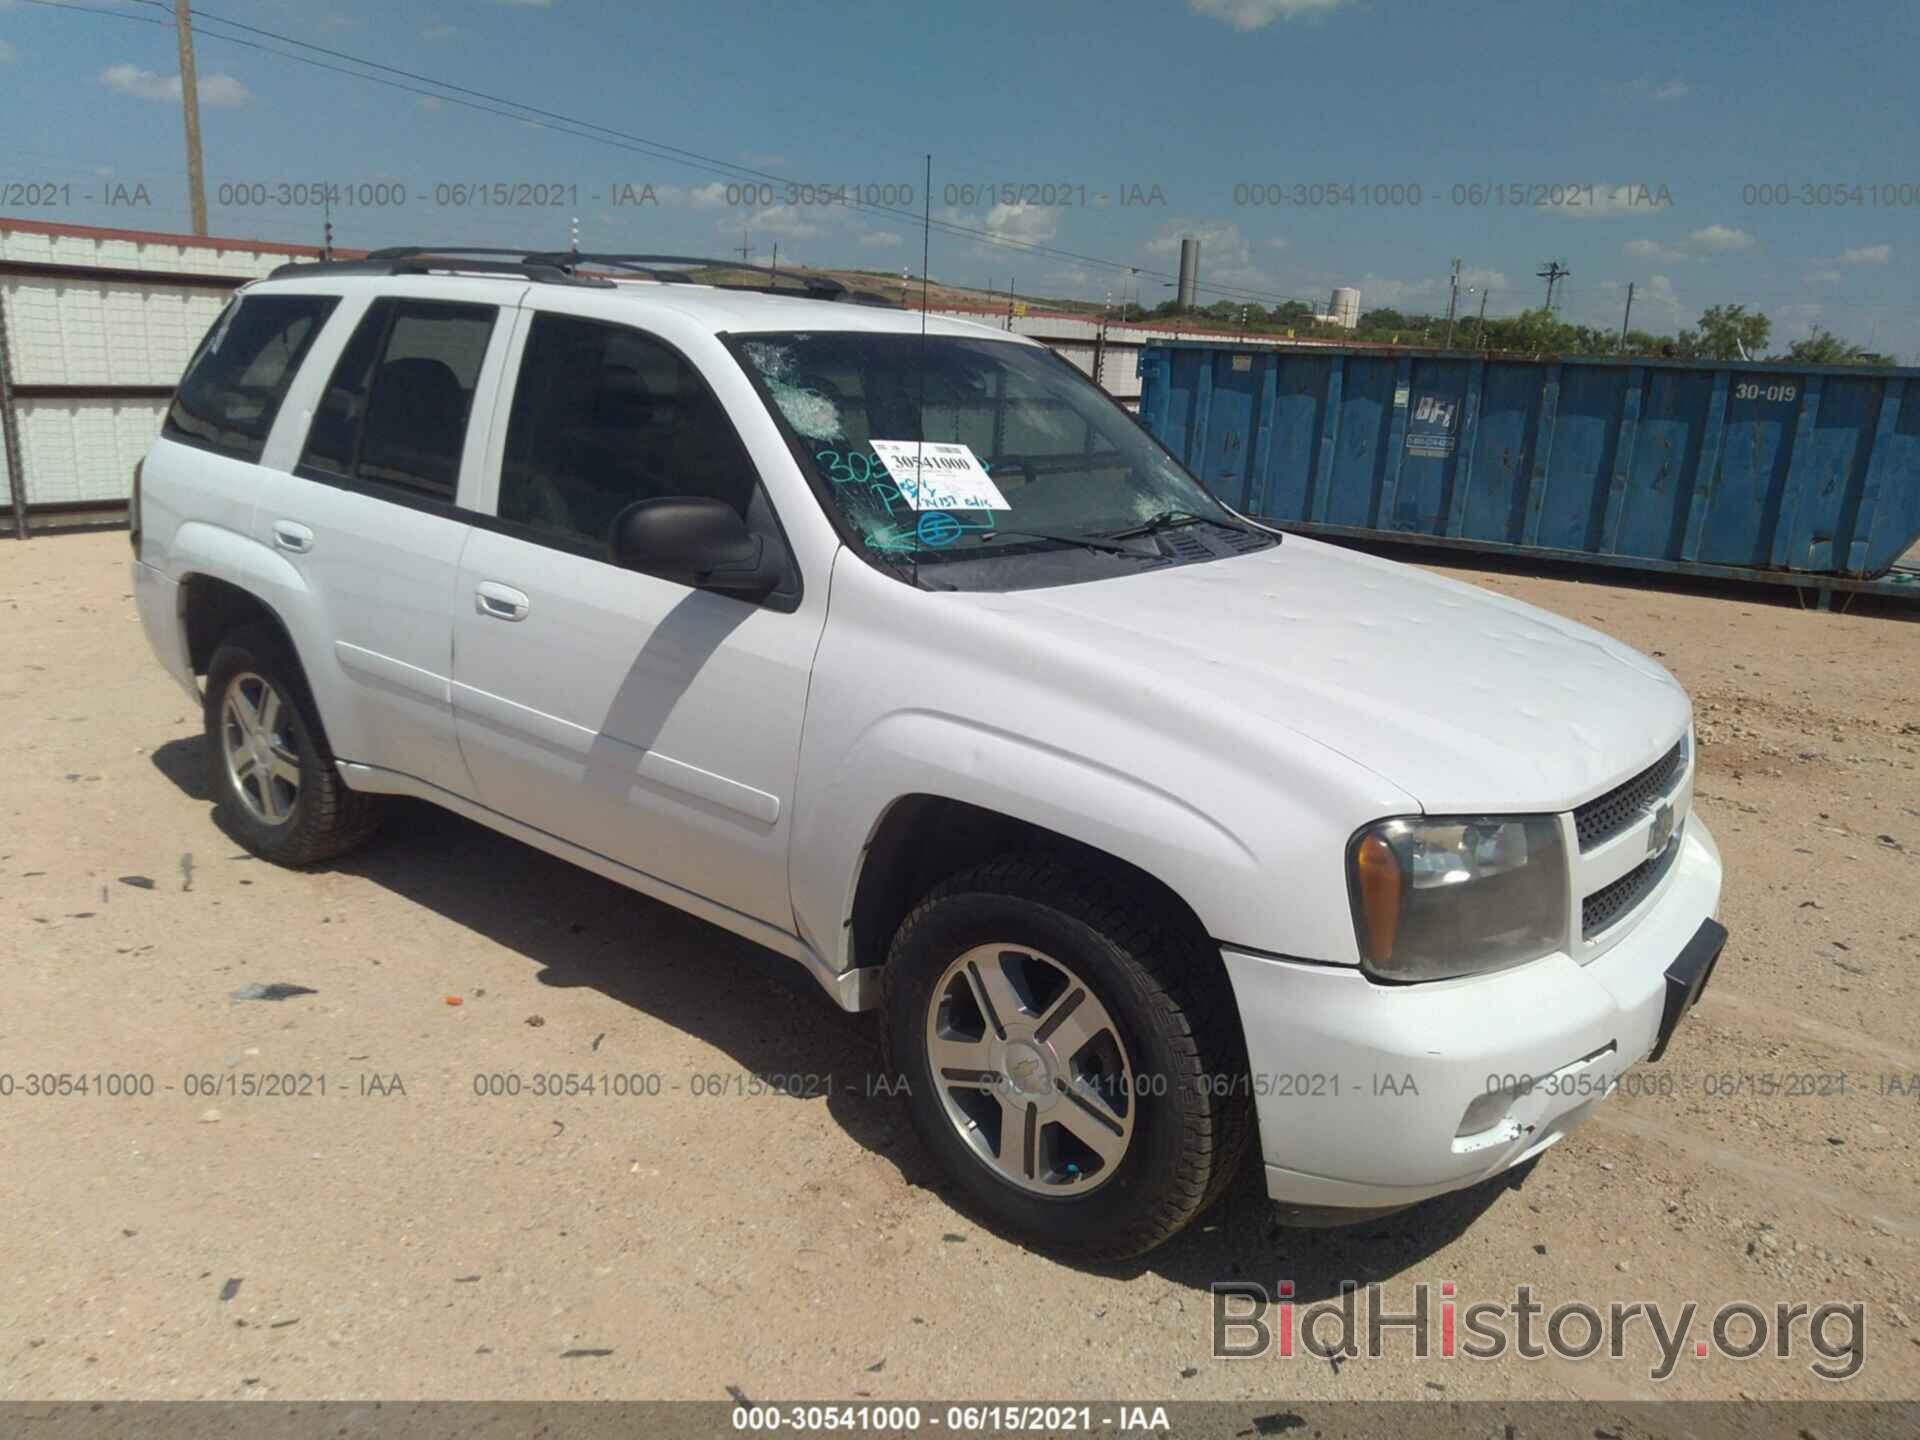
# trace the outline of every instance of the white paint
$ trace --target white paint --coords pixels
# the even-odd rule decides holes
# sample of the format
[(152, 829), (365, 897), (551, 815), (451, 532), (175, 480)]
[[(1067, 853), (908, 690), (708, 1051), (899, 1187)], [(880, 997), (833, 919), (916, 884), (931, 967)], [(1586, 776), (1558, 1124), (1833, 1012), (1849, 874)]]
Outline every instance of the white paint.
[[(1034, 590), (979, 593), (915, 589), (845, 549), (784, 438), (719, 335), (830, 329), (918, 334), (918, 314), (647, 283), (602, 290), (479, 278), (333, 276), (273, 285), (344, 297), (286, 399), (259, 467), (161, 441), (147, 455), (139, 610), (161, 662), (181, 676), (177, 581), (210, 574), (256, 593), (286, 620), (349, 784), (431, 798), (800, 959), (848, 1007), (874, 1003), (871, 975), (850, 974), (849, 912), (868, 845), (888, 810), (907, 796), (946, 796), (1057, 832), (1139, 867), (1172, 888), (1222, 946), (1256, 1073), (1414, 1071), (1421, 1095), (1317, 1109), (1256, 1089), (1272, 1194), (1315, 1203), (1384, 1204), (1466, 1184), (1549, 1146), (1593, 1107), (1528, 1102), (1501, 1134), (1455, 1142), (1460, 1114), (1491, 1072), (1555, 1073), (1608, 1044), (1628, 1064), (1650, 1046), (1664, 970), (1718, 899), (1720, 859), (1681, 790), (1682, 857), (1652, 897), (1591, 946), (1580, 939), (1577, 900), (1645, 855), (1647, 821), (1569, 864), (1570, 931), (1560, 951), (1496, 975), (1386, 988), (1359, 972), (1344, 854), (1357, 828), (1383, 816), (1420, 813), (1567, 813), (1646, 767), (1688, 729), (1689, 700), (1661, 665), (1585, 627), (1460, 583), (1294, 536), (1259, 554)], [(693, 589), (446, 514), (432, 514), (291, 476), (317, 394), (359, 312), (374, 294), (434, 295), (498, 304), (504, 312), (477, 389), (456, 499), (481, 518), (494, 512), (518, 351), (534, 309), (636, 325), (673, 344), (704, 374), (735, 424), (792, 551), (801, 599), (787, 610)], [(481, 610), (474, 597), (487, 585), (526, 599), (518, 620)], [(309, 553), (275, 550), (273, 527), (291, 521), (313, 532)], [(927, 333), (979, 337), (997, 332), (934, 317)]]

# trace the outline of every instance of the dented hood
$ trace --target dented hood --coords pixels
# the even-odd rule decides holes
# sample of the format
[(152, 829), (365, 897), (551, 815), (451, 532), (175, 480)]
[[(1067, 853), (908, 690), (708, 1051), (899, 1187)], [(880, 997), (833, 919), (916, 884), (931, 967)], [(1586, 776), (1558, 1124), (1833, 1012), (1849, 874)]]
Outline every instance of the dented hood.
[(1595, 796), (1657, 759), (1689, 725), (1690, 701), (1676, 680), (1659, 663), (1590, 628), (1480, 588), (1291, 534), (1281, 545), (1260, 553), (1090, 583), (1000, 595), (996, 604), (1060, 641), (1095, 647), (1117, 665), (1142, 666), (1190, 685), (1197, 705), (1232, 704), (1347, 756), (1417, 798), (1427, 813), (1562, 811)]

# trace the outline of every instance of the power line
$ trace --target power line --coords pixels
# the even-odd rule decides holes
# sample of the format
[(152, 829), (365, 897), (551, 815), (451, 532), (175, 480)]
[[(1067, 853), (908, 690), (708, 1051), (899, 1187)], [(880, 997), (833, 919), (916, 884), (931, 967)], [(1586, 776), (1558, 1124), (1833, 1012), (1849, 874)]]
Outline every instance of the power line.
[[(309, 42), (201, 9), (195, 13), (205, 36), (356, 78), (522, 122), (532, 115), (559, 132), (711, 173), (787, 185), (799, 183), (783, 176), (501, 96)], [(1015, 239), (988, 230), (947, 221), (931, 221), (931, 226), (945, 235), (1117, 271), (1173, 279), (1169, 273), (1034, 242)], [(432, 91), (324, 62), (205, 27), (208, 21), (435, 87)], [(1295, 300), (1299, 297), (1232, 285), (1204, 284), (1200, 288), (1228, 299)], [(924, 224), (923, 217), (903, 208), (847, 199), (845, 208), (897, 220)], [(28, 2), (133, 20), (139, 17), (46, 0)], [(165, 0), (129, 0), (135, 4), (166, 10)]]

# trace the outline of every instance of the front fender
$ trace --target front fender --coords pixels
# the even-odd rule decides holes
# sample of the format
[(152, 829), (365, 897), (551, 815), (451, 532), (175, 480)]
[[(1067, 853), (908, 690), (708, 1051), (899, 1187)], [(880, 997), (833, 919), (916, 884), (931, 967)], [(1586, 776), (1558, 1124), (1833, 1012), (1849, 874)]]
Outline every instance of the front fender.
[[(927, 795), (964, 802), (1051, 831), (1118, 858), (1156, 877), (1188, 903), (1211, 936), (1277, 938), (1272, 914), (1277, 898), (1271, 846), (1239, 832), (1189, 800), (1134, 773), (979, 722), (922, 710), (903, 710), (886, 715), (862, 732), (829, 773), (810, 786), (798, 813), (790, 869), (797, 923), (802, 937), (839, 970), (853, 965), (850, 918), (866, 850), (892, 807), (906, 796)], [(1296, 907), (1287, 934), (1296, 954), (1336, 955), (1353, 944), (1336, 848), (1327, 880), (1339, 880), (1337, 917), (1323, 924), (1312, 906)], [(1294, 833), (1318, 835), (1322, 827), (1302, 815)]]

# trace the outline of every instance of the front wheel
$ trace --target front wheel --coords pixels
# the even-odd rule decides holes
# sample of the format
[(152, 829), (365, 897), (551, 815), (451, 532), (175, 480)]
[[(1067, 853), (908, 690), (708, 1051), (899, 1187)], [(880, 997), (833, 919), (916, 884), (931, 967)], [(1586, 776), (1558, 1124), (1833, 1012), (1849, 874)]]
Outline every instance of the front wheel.
[(1218, 957), (1179, 926), (1123, 898), (1103, 876), (1043, 855), (999, 859), (943, 883), (911, 913), (896, 935), (884, 973), (884, 1025), (891, 1070), (903, 1078), (913, 1121), (922, 1139), (978, 1205), (1007, 1229), (1042, 1249), (1093, 1261), (1126, 1258), (1158, 1246), (1198, 1214), (1239, 1167), (1250, 1131), (1243, 1041)]

